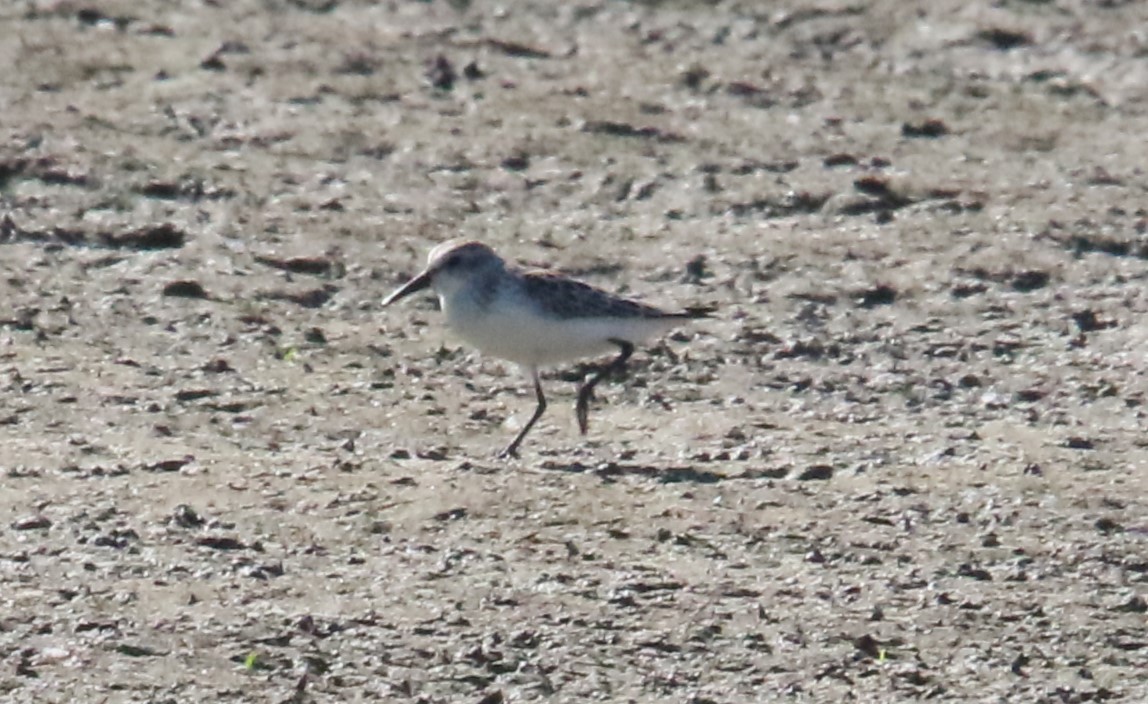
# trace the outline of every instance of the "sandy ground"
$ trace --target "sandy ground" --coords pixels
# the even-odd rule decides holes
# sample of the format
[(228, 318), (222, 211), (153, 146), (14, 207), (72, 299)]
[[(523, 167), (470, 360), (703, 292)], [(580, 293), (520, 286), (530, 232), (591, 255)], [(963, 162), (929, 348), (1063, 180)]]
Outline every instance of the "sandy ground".
[[(842, 702), (1148, 702), (1148, 444), (1145, 440), (1148, 332), (1148, 4), (1115, 0), (681, 2), (64, 1), (0, 4), (0, 483), (0, 700), (7, 702)], [(549, 371), (550, 410), (514, 462), (491, 459), (533, 410), (533, 395), (519, 372), (452, 339), (428, 295), (382, 311), (381, 297), (419, 268), (432, 244), (456, 236), (482, 239), (523, 264), (551, 266), (662, 307), (717, 306), (715, 318), (685, 327), (635, 355), (628, 379), (601, 386), (587, 438), (576, 433), (572, 392), (586, 365)]]

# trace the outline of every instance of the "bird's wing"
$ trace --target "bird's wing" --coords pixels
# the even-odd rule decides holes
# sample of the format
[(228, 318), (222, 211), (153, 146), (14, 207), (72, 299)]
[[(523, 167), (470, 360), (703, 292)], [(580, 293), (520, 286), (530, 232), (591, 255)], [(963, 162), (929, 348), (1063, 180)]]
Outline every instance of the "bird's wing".
[(541, 270), (531, 270), (522, 273), (522, 281), (525, 291), (546, 312), (563, 318), (608, 317), (633, 318), (658, 318), (674, 316), (657, 308), (617, 296), (585, 283), (570, 279), (557, 273)]

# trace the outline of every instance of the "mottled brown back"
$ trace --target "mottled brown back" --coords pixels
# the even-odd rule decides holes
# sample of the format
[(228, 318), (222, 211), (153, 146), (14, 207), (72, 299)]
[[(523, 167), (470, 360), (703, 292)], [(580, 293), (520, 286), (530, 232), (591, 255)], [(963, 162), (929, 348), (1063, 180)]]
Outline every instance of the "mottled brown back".
[(588, 284), (573, 280), (556, 273), (542, 270), (524, 271), (521, 279), (526, 293), (538, 302), (546, 312), (562, 318), (608, 317), (631, 318), (652, 318), (685, 317), (680, 314), (668, 313), (657, 308), (615, 296)]

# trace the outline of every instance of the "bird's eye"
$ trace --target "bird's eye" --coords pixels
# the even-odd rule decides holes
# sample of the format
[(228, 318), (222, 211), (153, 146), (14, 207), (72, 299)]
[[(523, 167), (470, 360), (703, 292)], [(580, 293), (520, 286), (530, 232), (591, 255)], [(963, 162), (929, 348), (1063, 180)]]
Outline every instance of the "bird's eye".
[(452, 269), (457, 267), (462, 261), (462, 257), (457, 254), (453, 254), (447, 258), (444, 262), (444, 267), (448, 269)]

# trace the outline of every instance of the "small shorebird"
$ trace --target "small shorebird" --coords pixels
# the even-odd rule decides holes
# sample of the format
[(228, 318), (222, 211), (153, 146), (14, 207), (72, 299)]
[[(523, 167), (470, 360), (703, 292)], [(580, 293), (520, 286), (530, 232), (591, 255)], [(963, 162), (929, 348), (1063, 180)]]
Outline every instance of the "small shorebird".
[(685, 319), (706, 317), (705, 311), (696, 308), (675, 314), (613, 295), (592, 286), (549, 271), (523, 270), (507, 262), (481, 242), (454, 240), (432, 248), (425, 269), (383, 300), (384, 307), (420, 290), (434, 288), (449, 326), (456, 334), (485, 353), (520, 364), (531, 376), (537, 400), (535, 412), (499, 457), (516, 457), (520, 444), (548, 406), (539, 379), (539, 366), (617, 351), (618, 355), (583, 382), (577, 394), (576, 415), (581, 433), (587, 433), (589, 405), (595, 386), (606, 376), (623, 370), (636, 345), (658, 334), (665, 333)]

